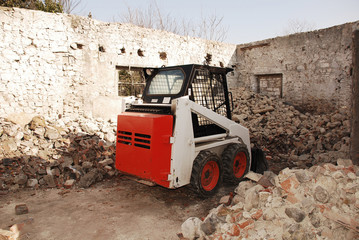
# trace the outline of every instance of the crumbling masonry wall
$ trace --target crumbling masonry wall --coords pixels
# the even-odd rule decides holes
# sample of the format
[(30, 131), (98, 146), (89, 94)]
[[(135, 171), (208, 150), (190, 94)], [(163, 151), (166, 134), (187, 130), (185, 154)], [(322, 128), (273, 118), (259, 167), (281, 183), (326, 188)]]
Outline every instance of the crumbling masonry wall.
[[(237, 71), (239, 75), (238, 86), (244, 86), (257, 92), (266, 93), (282, 97), (288, 102), (305, 110), (320, 112), (329, 112), (343, 108), (350, 109), (352, 94), (351, 95), (352, 79), (352, 59), (353, 45), (352, 36), (355, 29), (359, 29), (359, 22), (354, 22), (325, 29), (304, 33), (295, 34), (237, 46)], [(282, 81), (277, 81), (279, 77)]]
[(229, 86), (233, 88), (244, 86), (253, 90), (280, 97), (298, 107), (319, 112), (328, 112), (342, 108), (350, 109), (352, 94), (352, 57), (353, 47), (352, 34), (355, 29), (359, 29), (359, 22), (351, 23), (311, 32), (291, 35), (237, 46), (195, 38), (179, 36), (168, 32), (142, 28), (128, 24), (106, 23), (88, 18), (64, 14), (54, 14), (22, 9), (0, 8), (0, 117), (22, 112), (54, 118), (65, 116), (72, 118), (79, 115), (107, 118), (116, 116), (121, 109), (123, 103), (117, 92), (117, 77), (116, 66), (153, 67), (195, 63), (201, 64), (208, 60), (209, 65), (218, 66), (234, 67), (235, 71), (229, 74)]
[(112, 23), (106, 23), (88, 18), (64, 14), (55, 14), (15, 8), (0, 8), (0, 118), (10, 114), (24, 112), (30, 114), (39, 114), (52, 118), (63, 116), (75, 118), (79, 115), (101, 117), (105, 118), (117, 115), (120, 110), (121, 100), (117, 92), (116, 66), (155, 67), (194, 63), (201, 64), (207, 59), (210, 65), (217, 66), (232, 66), (236, 45), (215, 42), (196, 38), (178, 36), (168, 32), (142, 28), (128, 24)]

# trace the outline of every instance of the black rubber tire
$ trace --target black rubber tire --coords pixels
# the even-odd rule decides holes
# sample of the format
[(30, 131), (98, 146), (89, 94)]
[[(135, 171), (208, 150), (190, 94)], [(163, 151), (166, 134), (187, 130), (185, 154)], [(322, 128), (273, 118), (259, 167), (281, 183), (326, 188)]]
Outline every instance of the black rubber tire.
[[(223, 173), (223, 178), (224, 182), (234, 184), (238, 184), (244, 177), (248, 172), (249, 170), (250, 163), (250, 159), (248, 151), (246, 145), (242, 144), (233, 143), (233, 144), (228, 145), (225, 149), (222, 154), (223, 168), (224, 166)], [(238, 155), (239, 155), (241, 159), (240, 160), (236, 159), (237, 154)]]
[(268, 162), (265, 156), (265, 154), (261, 149), (257, 148), (253, 148), (251, 152), (252, 152), (252, 158), (251, 171), (262, 174), (266, 171), (268, 170)]
[[(191, 179), (190, 181), (191, 187), (199, 196), (204, 197), (208, 197), (213, 195), (216, 193), (222, 182), (222, 175), (223, 177), (222, 168), (222, 164), (220, 158), (216, 154), (209, 151), (201, 151), (194, 160), (192, 170)], [(205, 174), (204, 177), (208, 174), (208, 167), (210, 166), (218, 167), (218, 172), (216, 171), (217, 176), (213, 178), (213, 181), (209, 180), (211, 184), (207, 185), (203, 185), (206, 183), (202, 179), (202, 175)], [(207, 169), (207, 171), (205, 172), (202, 171)], [(217, 182), (215, 179), (218, 177)]]

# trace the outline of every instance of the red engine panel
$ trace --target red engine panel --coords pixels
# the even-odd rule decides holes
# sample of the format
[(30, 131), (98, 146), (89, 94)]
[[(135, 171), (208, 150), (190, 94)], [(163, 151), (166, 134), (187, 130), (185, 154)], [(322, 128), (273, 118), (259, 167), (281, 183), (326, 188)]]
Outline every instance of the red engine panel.
[(118, 117), (117, 132), (116, 155), (116, 168), (120, 171), (154, 182), (165, 187), (169, 187), (168, 174), (170, 174), (171, 160), (171, 148), (170, 137), (172, 136), (173, 124), (173, 115), (163, 115), (144, 113), (139, 113), (127, 112), (119, 115)]

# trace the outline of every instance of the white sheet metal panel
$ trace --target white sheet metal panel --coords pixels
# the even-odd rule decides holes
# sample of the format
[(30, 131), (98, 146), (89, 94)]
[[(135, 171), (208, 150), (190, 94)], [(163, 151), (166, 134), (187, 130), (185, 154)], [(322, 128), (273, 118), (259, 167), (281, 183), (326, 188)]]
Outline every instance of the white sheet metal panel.
[(176, 99), (172, 100), (172, 111), (174, 112), (175, 118), (173, 140), (172, 148), (171, 165), (171, 181), (170, 187), (179, 187), (190, 183), (190, 179), (191, 175), (193, 162), (196, 156), (191, 112), (189, 105), (189, 101), (188, 97), (183, 97)]
[[(171, 142), (173, 142), (172, 148), (171, 167), (171, 174), (168, 179), (171, 180), (170, 188), (175, 188), (189, 184), (192, 171), (193, 162), (195, 158), (200, 151), (215, 148), (218, 150), (218, 148), (223, 149), (226, 144), (237, 142), (243, 142), (247, 147), (251, 160), (251, 153), (249, 132), (248, 129), (239, 124), (220, 115), (207, 108), (204, 107), (190, 100), (187, 96), (186, 96), (172, 100), (172, 110), (175, 116), (174, 131), (173, 138), (171, 138)], [(213, 139), (213, 142), (208, 142), (205, 144), (199, 144), (196, 148), (192, 122), (192, 112), (199, 114), (211, 120), (215, 124), (226, 130), (227, 130), (227, 138), (223, 139), (223, 141), (218, 141), (218, 139)], [(225, 135), (221, 134), (216, 137), (225, 137)]]

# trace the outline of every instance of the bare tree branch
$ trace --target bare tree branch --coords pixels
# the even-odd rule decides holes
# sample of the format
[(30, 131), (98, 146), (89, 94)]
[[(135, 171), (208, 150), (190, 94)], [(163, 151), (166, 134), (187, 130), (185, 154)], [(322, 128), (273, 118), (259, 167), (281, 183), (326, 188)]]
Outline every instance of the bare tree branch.
[(166, 13), (161, 10), (156, 1), (157, 0), (152, 0), (147, 7), (142, 9), (138, 8), (135, 9), (130, 7), (127, 4), (127, 11), (119, 16), (119, 22), (130, 23), (142, 27), (157, 29), (172, 32), (180, 35), (198, 37), (216, 41), (223, 41), (226, 39), (228, 31), (228, 27), (223, 25), (223, 21), (224, 17), (218, 17), (215, 13), (209, 16), (205, 16), (201, 15), (200, 23), (194, 24), (193, 21), (184, 19), (177, 19), (172, 17), (170, 13)]
[(82, 0), (59, 0), (60, 6), (61, 4), (63, 8), (63, 12), (70, 14), (80, 5), (81, 1)]
[(316, 27), (315, 23), (311, 23), (304, 20), (292, 19), (290, 20), (289, 20), (287, 25), (283, 31), (283, 34), (286, 35), (298, 33), (302, 32), (313, 31), (315, 28)]

